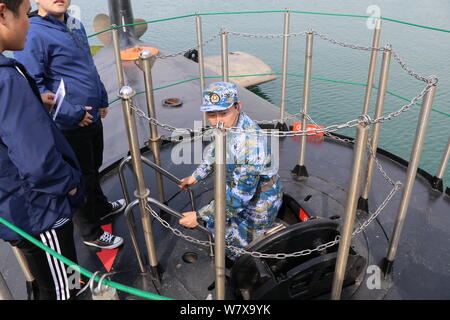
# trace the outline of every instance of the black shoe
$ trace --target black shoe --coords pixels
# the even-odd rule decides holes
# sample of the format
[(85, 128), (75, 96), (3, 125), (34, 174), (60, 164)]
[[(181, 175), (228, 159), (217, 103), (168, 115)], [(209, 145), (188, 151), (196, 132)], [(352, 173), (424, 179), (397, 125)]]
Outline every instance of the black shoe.
[(233, 260), (232, 260), (226, 256), (225, 259), (225, 266), (227, 269), (231, 269), (234, 265), (235, 261)]
[(105, 231), (104, 232), (98, 239), (91, 241), (84, 241), (82, 242), (86, 245), (91, 246), (103, 249), (114, 249), (118, 247), (123, 244), (123, 238), (116, 236), (113, 235)]
[(119, 199), (119, 200), (112, 202), (110, 202), (110, 203), (112, 207), (111, 211), (100, 218), (100, 220), (103, 220), (124, 210), (126, 206), (126, 203), (124, 199)]

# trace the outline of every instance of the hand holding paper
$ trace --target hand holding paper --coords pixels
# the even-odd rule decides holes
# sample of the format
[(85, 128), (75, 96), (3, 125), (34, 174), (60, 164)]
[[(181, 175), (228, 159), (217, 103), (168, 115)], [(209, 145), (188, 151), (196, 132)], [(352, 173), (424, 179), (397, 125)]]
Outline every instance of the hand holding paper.
[(47, 111), (51, 113), (55, 103), (55, 94), (51, 92), (48, 92), (41, 94), (41, 97), (44, 105), (47, 110)]

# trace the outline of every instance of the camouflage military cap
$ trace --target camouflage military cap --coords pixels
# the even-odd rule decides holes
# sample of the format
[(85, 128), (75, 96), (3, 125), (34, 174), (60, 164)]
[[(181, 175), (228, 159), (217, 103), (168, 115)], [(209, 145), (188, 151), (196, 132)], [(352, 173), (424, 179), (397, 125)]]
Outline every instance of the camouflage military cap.
[(215, 111), (220, 111), (225, 110), (231, 107), (234, 103), (238, 102), (237, 89), (236, 85), (226, 82), (215, 82), (206, 87), (203, 93), (203, 104), (200, 109), (200, 110), (204, 112)]

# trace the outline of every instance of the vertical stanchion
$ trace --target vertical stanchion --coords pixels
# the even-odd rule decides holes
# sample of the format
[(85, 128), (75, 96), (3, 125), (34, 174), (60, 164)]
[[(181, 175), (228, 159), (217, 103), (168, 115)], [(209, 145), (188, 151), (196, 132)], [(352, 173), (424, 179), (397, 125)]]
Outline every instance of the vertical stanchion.
[(450, 158), (450, 138), (449, 136), (447, 145), (446, 150), (445, 149), (436, 175), (432, 180), (431, 184), (433, 188), (440, 191), (441, 192), (443, 192), (443, 179), (444, 175), (448, 162)]
[(124, 170), (126, 165), (131, 161), (131, 157), (126, 157), (128, 158), (123, 159), (119, 165), (118, 172), (119, 179), (124, 197), (127, 205), (131, 203), (131, 199), (128, 190), (127, 183), (125, 177)]
[[(368, 77), (364, 103), (363, 112), (362, 114), (369, 114), (369, 108), (371, 96), (372, 89), (374, 81), (376, 66), (377, 57), (378, 51), (376, 50), (372, 50), (371, 55), (369, 67)], [(381, 19), (377, 19), (373, 36), (372, 48), (379, 48), (379, 44), (381, 31), (382, 21)]]
[(38, 300), (39, 296), (39, 292), (38, 290), (37, 283), (34, 276), (33, 276), (29, 267), (29, 265), (23, 253), (17, 247), (13, 246), (11, 246), (11, 248), (23, 273), (26, 280), (26, 284), (28, 300)]
[[(144, 75), (145, 90), (146, 96), (148, 117), (156, 119), (156, 115), (154, 94), (152, 76), (152, 72), (151, 70), (156, 60), (156, 56), (151, 54), (149, 51), (145, 50), (141, 52), (139, 59), (139, 68), (143, 71)], [(150, 133), (149, 146), (151, 150), (153, 155), (154, 161), (158, 166), (161, 166), (160, 151), (160, 146), (161, 138), (158, 134), (158, 130), (156, 125), (150, 122)], [(161, 202), (165, 202), (165, 198), (163, 180), (162, 176), (159, 172), (155, 172), (156, 180), (159, 194), (159, 198)]]
[(226, 31), (221, 31), (221, 50), (222, 70), (222, 79), (225, 83), (229, 81), (229, 76), (228, 55), (228, 35)]
[[(375, 119), (376, 119), (382, 116), (387, 88), (389, 71), (390, 64), (391, 60), (391, 56), (392, 52), (390, 46), (386, 46), (385, 50), (383, 52), (383, 57), (380, 76), (377, 100), (376, 105), (375, 115)], [(369, 156), (368, 161), (365, 178), (364, 186), (362, 194), (358, 202), (358, 209), (363, 211), (368, 212), (368, 198), (372, 182), (373, 174), (375, 163), (373, 156)], [(373, 155), (376, 155), (378, 144), (379, 135), (381, 123), (374, 123), (370, 144)]]
[[(203, 41), (203, 37), (202, 26), (201, 17), (198, 15), (196, 15), (196, 30), (197, 34), (198, 54), (199, 75), (200, 79), (200, 93), (201, 99), (203, 98), (202, 94), (205, 87), (205, 81), (204, 60)], [(207, 125), (206, 113), (202, 112), (203, 127)]]
[(0, 271), (0, 300), (14, 300), (12, 295), (8, 287), (6, 282), (3, 277), (3, 276)]
[(29, 267), (28, 263), (23, 253), (17, 247), (13, 246), (11, 246), (11, 248), (17, 260), (27, 282), (31, 282), (35, 280), (35, 279), (30, 270)]
[(367, 144), (369, 129), (366, 121), (364, 123), (362, 118), (357, 128), (357, 133), (355, 149), (354, 153), (351, 179), (347, 197), (344, 223), (339, 244), (338, 254), (333, 282), (331, 297), (332, 300), (339, 300), (341, 297), (342, 288), (344, 280), (353, 230), (356, 214), (356, 210), (359, 190), (364, 160), (364, 156)]
[(136, 93), (131, 87), (125, 86), (120, 89), (119, 97), (122, 99), (122, 105), (130, 151), (133, 170), (135, 177), (137, 189), (135, 195), (139, 200), (139, 206), (141, 214), (141, 218), (148, 255), (150, 263), (151, 271), (154, 277), (159, 281), (160, 277), (158, 269), (158, 262), (154, 243), (152, 227), (150, 217), (147, 211), (147, 199), (150, 194), (149, 190), (146, 188), (144, 178), (142, 167), (138, 136), (133, 112), (131, 108), (133, 102), (132, 100)]
[(115, 60), (116, 70), (118, 77), (119, 86), (121, 89), (124, 85), (125, 87), (125, 82), (121, 59), (120, 38), (120, 34), (119, 30), (116, 25), (112, 25), (113, 31), (112, 29), (113, 48), (114, 46)]
[(215, 189), (214, 193), (215, 197), (215, 265), (216, 300), (225, 300), (225, 246), (226, 200), (226, 134), (223, 129), (223, 125), (219, 124), (216, 130), (215, 135)]
[(282, 127), (285, 123), (285, 117), (286, 95), (287, 72), (288, 70), (288, 51), (290, 23), (290, 12), (286, 11), (284, 14), (284, 22), (283, 41), (283, 45), (282, 68), (282, 77), (281, 90), (280, 113), (280, 118)]
[(133, 208), (139, 204), (139, 200), (134, 200), (134, 201), (128, 204), (126, 208), (124, 213), (125, 221), (126, 222), (132, 243), (136, 256), (141, 274), (142, 274), (146, 273), (146, 269), (141, 253), (138, 243), (135, 227), (133, 212), (132, 213)]
[[(303, 100), (302, 113), (301, 117), (302, 121), (302, 130), (306, 130), (307, 126), (307, 118), (309, 102), (310, 92), (311, 73), (312, 67), (313, 43), (314, 32), (308, 32), (306, 39), (305, 62), (304, 77)], [(307, 136), (303, 134), (300, 138), (299, 158), (298, 163), (292, 171), (298, 177), (309, 177), (307, 170), (305, 166), (305, 157)]]
[(396, 254), (407, 212), (418, 167), (422, 149), (425, 138), (431, 110), (434, 99), (436, 88), (436, 84), (433, 84), (423, 98), (423, 103), (417, 126), (415, 139), (408, 167), (402, 196), (395, 223), (387, 256), (385, 260), (384, 271), (386, 275), (390, 273)]
[(136, 26), (132, 25), (134, 21), (134, 17), (131, 2), (131, 0), (109, 0), (108, 3), (109, 14), (111, 23), (117, 25), (124, 25), (120, 28), (120, 32), (125, 35), (124, 40), (128, 41), (136, 38), (136, 32), (135, 27)]

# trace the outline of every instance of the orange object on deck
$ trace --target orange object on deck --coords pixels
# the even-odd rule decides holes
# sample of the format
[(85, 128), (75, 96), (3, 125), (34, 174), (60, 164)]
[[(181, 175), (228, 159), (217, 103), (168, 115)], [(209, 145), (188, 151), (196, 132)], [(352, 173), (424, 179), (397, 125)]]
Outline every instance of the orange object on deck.
[[(296, 122), (294, 123), (293, 124), (293, 131), (301, 131), (302, 129), (302, 123)], [(314, 124), (307, 124), (307, 130), (310, 129), (324, 129), (325, 127), (313, 125)], [(324, 135), (323, 132), (315, 133), (313, 134), (311, 131), (311, 135), (323, 136)]]
[(127, 49), (121, 51), (121, 60), (126, 61), (130, 61), (139, 59), (139, 56), (142, 51), (147, 50), (153, 55), (154, 55), (158, 54), (159, 50), (157, 48), (148, 46), (139, 46)]

